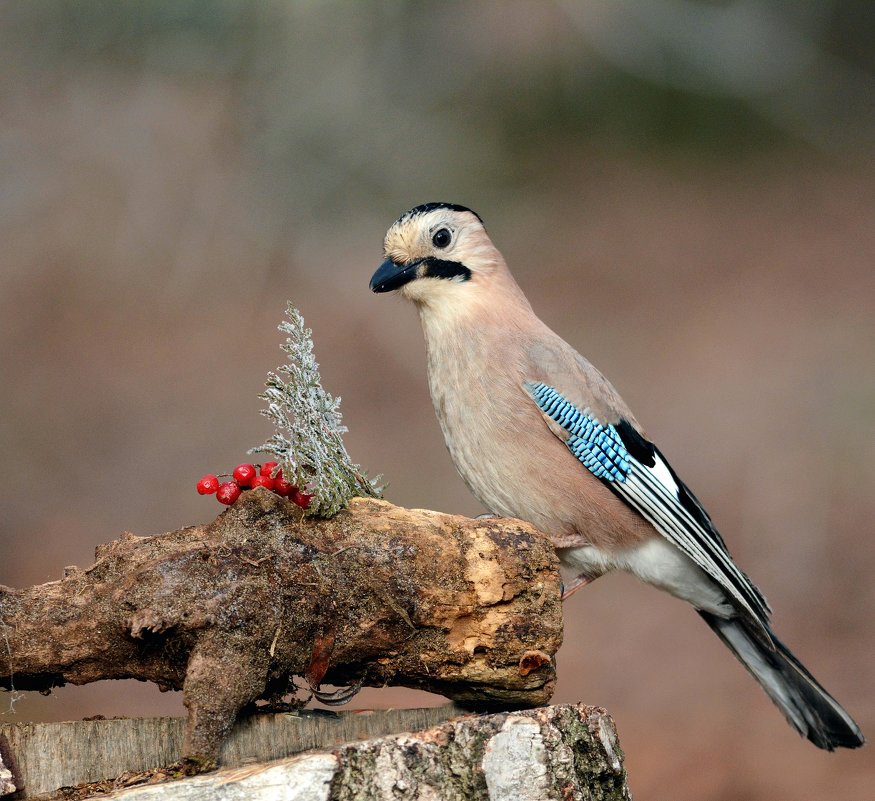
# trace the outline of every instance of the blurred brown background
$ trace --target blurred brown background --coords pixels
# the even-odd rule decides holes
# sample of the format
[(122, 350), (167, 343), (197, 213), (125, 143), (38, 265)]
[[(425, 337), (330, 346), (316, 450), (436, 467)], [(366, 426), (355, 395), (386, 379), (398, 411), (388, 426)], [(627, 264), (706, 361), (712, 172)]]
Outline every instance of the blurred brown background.
[[(874, 737), (875, 451), (875, 166), (875, 5), (866, 1), (726, 2), (301, 3), (170, 0), (150, 2), (32, 2), (0, 5), (0, 449), (4, 458), (0, 527), (0, 583), (22, 586), (58, 578), (65, 564), (90, 565), (94, 547), (127, 529), (145, 535), (212, 518), (220, 507), (193, 490), (200, 473), (229, 469), (269, 433), (257, 397), (265, 376), (280, 360), (278, 324), (288, 297), (312, 325), (326, 389), (342, 396), (348, 449), (371, 473), (384, 472), (396, 504), (479, 514), (448, 459), (427, 395), (422, 337), (412, 307), (367, 291), (384, 231), (399, 213), (420, 202), (448, 199), (477, 209), (540, 315), (609, 375), (720, 525), (738, 561), (764, 589), (776, 611), (776, 630)], [(601, 580), (569, 601), (556, 700), (604, 704), (618, 722), (635, 796), (642, 799), (871, 799), (875, 778), (872, 749), (825, 755), (797, 737), (735, 660), (683, 604), (619, 575)], [(180, 696), (128, 681), (60, 689), (51, 696), (0, 697), (4, 721), (181, 713)], [(439, 703), (440, 698), (403, 690), (367, 690), (353, 704), (361, 707)]]

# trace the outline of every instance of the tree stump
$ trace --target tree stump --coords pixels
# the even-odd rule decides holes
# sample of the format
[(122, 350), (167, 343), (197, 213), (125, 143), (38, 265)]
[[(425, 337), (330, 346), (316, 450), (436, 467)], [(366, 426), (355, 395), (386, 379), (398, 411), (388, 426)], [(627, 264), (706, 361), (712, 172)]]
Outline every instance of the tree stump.
[[(56, 798), (71, 801), (102, 795), (122, 786), (137, 785), (111, 794), (118, 801), (222, 801), (242, 798), (291, 801), (343, 801), (361, 799), (393, 801), (567, 801), (574, 799), (600, 801), (630, 801), (626, 775), (613, 721), (603, 709), (579, 705), (560, 705), (538, 709), (485, 715), (464, 715), (419, 731), (348, 743), (272, 762), (245, 765), (191, 778), (168, 782), (168, 772), (152, 771), (63, 790), (40, 799)], [(370, 712), (370, 726), (380, 727), (390, 712)], [(279, 719), (287, 716), (272, 716), (260, 728), (289, 725)], [(299, 721), (302, 730), (319, 721), (312, 714)], [(71, 737), (86, 722), (69, 724)], [(101, 721), (122, 726), (138, 721)], [(355, 712), (334, 716), (350, 720)]]

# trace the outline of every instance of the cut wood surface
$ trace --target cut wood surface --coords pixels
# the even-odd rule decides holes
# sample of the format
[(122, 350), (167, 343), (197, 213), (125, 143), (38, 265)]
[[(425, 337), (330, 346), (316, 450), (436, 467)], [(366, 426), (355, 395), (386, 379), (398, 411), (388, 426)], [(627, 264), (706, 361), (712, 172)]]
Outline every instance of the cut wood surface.
[[(349, 801), (353, 799), (439, 801), (568, 801), (575, 798), (602, 801), (629, 801), (622, 755), (613, 722), (603, 709), (578, 705), (558, 705), (539, 709), (484, 715), (467, 715), (415, 732), (350, 743), (270, 763), (253, 764), (196, 777), (133, 787), (109, 795), (119, 801), (223, 801), (227, 799), (254, 801)], [(67, 789), (60, 798), (80, 799), (111, 790), (111, 784)], [(307, 715), (301, 722), (307, 727), (317, 719)], [(388, 713), (374, 712), (372, 721)], [(265, 725), (276, 725), (279, 715)], [(354, 718), (353, 712), (339, 717)]]
[[(15, 786), (23, 791), (19, 798), (41, 797), (60, 788), (108, 780), (108, 786), (119, 776), (137, 774), (176, 762), (181, 751), (185, 722), (184, 718), (145, 718), (0, 725), (0, 738), (6, 737), (6, 752), (16, 760)], [(246, 716), (238, 720), (221, 748), (219, 764), (226, 768), (287, 757), (301, 752), (394, 733), (424, 729), (467, 713), (462, 708), (449, 704), (433, 708), (338, 712), (306, 709), (296, 713), (269, 713)], [(7, 792), (13, 792), (11, 773)]]
[(264, 489), (254, 489), (211, 523), (145, 538), (127, 534), (97, 550), (97, 563), (86, 569), (68, 568), (62, 580), (21, 590), (0, 586), (0, 686), (21, 691), (110, 679), (135, 678), (182, 691), (189, 718), (180, 755), (206, 768), (215, 763), (225, 736), (241, 708), (260, 698), (276, 701), (295, 691), (294, 676), (303, 676), (302, 686), (318, 692), (320, 685), (401, 685), (434, 691), (455, 700), (519, 707), (547, 703), (555, 682), (554, 656), (561, 642), (561, 593), (556, 554), (547, 538), (520, 520), (480, 520), (396, 507), (383, 501), (354, 499), (348, 509), (327, 520), (302, 517), (300, 508)]

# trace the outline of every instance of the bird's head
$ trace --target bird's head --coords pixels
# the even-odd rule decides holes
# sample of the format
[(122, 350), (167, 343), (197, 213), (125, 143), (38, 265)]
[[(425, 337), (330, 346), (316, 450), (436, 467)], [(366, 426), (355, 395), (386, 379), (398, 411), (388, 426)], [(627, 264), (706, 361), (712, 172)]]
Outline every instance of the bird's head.
[(385, 260), (371, 278), (370, 289), (378, 293), (399, 290), (403, 296), (420, 304), (429, 305), (462, 299), (486, 284), (500, 271), (505, 270), (503, 260), (487, 235), (481, 219), (474, 211), (455, 204), (434, 202), (418, 206), (403, 214), (389, 229), (384, 240)]

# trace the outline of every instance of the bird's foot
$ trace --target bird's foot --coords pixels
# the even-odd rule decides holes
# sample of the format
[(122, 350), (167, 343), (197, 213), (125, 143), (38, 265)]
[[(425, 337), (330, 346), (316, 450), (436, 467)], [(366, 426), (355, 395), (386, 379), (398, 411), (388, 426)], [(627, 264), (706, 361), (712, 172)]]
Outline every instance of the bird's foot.
[(496, 514), (491, 512), (487, 512), (477, 516), (475, 519), (479, 520), (484, 519), (495, 519), (500, 516)]
[(313, 689), (312, 692), (315, 698), (322, 703), (331, 706), (343, 705), (349, 702), (362, 688), (362, 682), (359, 681), (350, 686), (340, 688), (332, 692), (323, 692), (317, 689)]
[(564, 601), (571, 597), (575, 592), (594, 581), (596, 577), (578, 576), (566, 585), (563, 581), (561, 600)]

